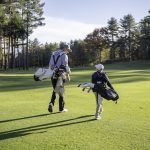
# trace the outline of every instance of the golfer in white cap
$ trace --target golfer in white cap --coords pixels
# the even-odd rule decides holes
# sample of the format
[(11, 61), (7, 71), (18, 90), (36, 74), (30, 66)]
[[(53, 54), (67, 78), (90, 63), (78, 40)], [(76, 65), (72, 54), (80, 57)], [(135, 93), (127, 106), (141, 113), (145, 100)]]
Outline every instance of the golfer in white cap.
[(92, 75), (92, 83), (95, 85), (92, 89), (95, 95), (96, 99), (96, 111), (95, 116), (97, 120), (101, 119), (101, 114), (103, 110), (102, 104), (103, 100), (102, 96), (100, 95), (98, 91), (99, 91), (99, 85), (101, 84), (105, 84), (103, 85), (107, 84), (110, 88), (114, 89), (111, 84), (107, 75), (105, 75), (107, 74), (103, 72), (104, 68), (104, 65), (100, 64), (97, 64), (96, 66), (95, 64), (96, 72), (95, 71)]

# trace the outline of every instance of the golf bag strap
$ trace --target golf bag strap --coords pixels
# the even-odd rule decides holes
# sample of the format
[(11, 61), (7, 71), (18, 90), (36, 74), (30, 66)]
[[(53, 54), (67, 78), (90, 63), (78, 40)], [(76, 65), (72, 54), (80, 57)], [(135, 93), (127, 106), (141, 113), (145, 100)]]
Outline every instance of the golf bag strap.
[(54, 66), (55, 65), (56, 65), (58, 61), (58, 59), (60, 58), (60, 54), (56, 59), (55, 61), (55, 56), (53, 55)]
[(56, 59), (55, 61), (55, 56), (53, 55), (54, 66), (55, 64), (55, 67), (60, 57), (64, 55), (65, 53), (61, 54), (56, 58)]

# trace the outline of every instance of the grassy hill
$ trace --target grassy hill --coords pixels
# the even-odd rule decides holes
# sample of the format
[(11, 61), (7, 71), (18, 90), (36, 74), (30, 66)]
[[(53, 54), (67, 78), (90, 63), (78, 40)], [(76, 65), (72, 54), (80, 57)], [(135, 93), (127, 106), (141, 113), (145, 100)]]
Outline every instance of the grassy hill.
[(102, 115), (102, 119), (98, 121), (94, 119), (95, 107), (95, 99), (93, 93), (82, 92), (81, 88), (77, 88), (77, 84), (90, 81), (90, 77), (94, 70), (94, 68), (84, 68), (72, 69), (71, 82), (67, 83), (65, 93), (66, 107), (70, 110), (66, 113), (58, 113), (58, 101), (56, 101), (53, 114), (49, 114), (47, 110), (48, 105), (51, 95), (52, 87), (49, 79), (41, 82), (35, 82), (33, 79), (33, 75), (34, 71), (32, 70), (28, 72), (18, 71), (8, 72), (0, 72), (0, 149), (3, 150), (100, 150), (98, 149), (107, 150), (150, 150), (150, 144), (150, 97), (149, 91), (150, 87), (150, 61), (137, 61), (139, 62), (124, 63), (120, 63), (105, 65), (105, 70), (110, 79), (120, 96), (120, 98), (117, 105), (111, 101), (104, 100), (103, 107), (104, 107), (104, 111)]

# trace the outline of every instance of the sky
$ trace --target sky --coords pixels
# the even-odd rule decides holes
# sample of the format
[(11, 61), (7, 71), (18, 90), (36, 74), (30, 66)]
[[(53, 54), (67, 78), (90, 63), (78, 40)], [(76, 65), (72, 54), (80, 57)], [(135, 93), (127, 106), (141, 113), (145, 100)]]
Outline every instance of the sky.
[(64, 42), (70, 42), (70, 40), (76, 40), (83, 39), (96, 28), (106, 27), (107, 25), (108, 20), (112, 17), (116, 18), (118, 21), (128, 14), (132, 14), (135, 19), (136, 22), (138, 22), (146, 16), (148, 15), (148, 10), (150, 10), (150, 0), (42, 0), (40, 1), (45, 3), (44, 9), (43, 7), (44, 12), (43, 17), (45, 17), (44, 23), (47, 25), (40, 27), (36, 28), (30, 37), (31, 41), (35, 38), (36, 38), (43, 44), (47, 43), (45, 42), (51, 43), (63, 41)]

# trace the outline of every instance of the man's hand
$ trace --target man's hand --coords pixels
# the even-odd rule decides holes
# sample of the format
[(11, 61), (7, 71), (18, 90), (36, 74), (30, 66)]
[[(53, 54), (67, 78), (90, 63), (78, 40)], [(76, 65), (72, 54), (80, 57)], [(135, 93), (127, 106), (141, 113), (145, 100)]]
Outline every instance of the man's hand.
[(67, 80), (70, 81), (70, 76), (67, 72), (67, 74), (66, 77), (67, 75)]

